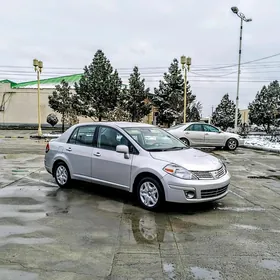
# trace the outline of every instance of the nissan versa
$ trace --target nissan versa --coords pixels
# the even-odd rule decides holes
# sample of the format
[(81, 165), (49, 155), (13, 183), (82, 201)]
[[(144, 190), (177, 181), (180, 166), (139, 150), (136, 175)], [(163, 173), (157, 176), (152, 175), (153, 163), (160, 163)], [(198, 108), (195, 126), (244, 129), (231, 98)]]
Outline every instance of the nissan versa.
[(68, 187), (72, 180), (81, 180), (121, 189), (135, 193), (142, 207), (151, 210), (157, 208), (165, 202), (190, 203), (205, 202), (220, 199), (227, 195), (230, 181), (230, 175), (222, 161), (211, 155), (189, 147), (167, 132), (155, 126), (140, 123), (120, 122), (99, 122), (74, 125), (58, 138), (50, 141), (46, 146), (45, 165), (48, 172), (52, 174), (60, 187)]

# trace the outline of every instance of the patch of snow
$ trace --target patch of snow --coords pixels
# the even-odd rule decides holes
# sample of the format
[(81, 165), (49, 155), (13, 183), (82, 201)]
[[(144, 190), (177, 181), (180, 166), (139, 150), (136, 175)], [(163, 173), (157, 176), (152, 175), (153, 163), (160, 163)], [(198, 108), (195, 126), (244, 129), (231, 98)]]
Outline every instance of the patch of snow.
[(62, 134), (53, 134), (47, 133), (42, 135), (43, 137), (56, 138), (60, 137)]
[(274, 139), (270, 136), (248, 136), (245, 140), (245, 145), (254, 146), (259, 148), (263, 148), (279, 150), (280, 152), (280, 140), (279, 136), (277, 141), (277, 139)]

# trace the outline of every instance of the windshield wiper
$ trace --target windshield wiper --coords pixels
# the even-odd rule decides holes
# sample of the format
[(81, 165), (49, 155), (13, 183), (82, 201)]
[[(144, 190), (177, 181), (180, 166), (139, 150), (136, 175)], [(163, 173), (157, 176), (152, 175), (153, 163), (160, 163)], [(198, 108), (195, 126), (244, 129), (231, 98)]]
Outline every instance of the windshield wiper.
[(188, 148), (189, 147), (171, 147), (169, 148), (157, 148), (149, 149), (147, 150), (151, 152), (162, 151), (169, 151), (176, 150), (180, 150)]
[(171, 147), (163, 150), (167, 151), (174, 150), (180, 150), (188, 148), (186, 147)]

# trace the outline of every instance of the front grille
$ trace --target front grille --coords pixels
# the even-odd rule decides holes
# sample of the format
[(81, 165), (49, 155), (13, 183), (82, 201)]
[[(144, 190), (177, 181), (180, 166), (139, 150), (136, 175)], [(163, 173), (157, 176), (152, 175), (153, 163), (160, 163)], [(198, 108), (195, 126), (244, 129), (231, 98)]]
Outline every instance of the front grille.
[(223, 165), (220, 169), (212, 171), (191, 171), (197, 178), (201, 180), (205, 180), (218, 179), (222, 177), (226, 174), (226, 169)]
[(206, 198), (215, 197), (221, 195), (227, 191), (228, 187), (229, 186), (225, 186), (225, 187), (213, 189), (206, 190), (202, 190), (201, 193), (201, 198)]
[(212, 172), (206, 171), (192, 171), (192, 172), (197, 178), (202, 180), (213, 179), (213, 177), (211, 173)]

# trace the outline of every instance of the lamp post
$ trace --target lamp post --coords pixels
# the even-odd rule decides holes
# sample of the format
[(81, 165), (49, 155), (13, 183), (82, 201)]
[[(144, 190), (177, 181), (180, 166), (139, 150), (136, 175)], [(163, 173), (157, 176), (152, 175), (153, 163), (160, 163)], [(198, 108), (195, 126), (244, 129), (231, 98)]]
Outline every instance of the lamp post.
[(37, 84), (38, 100), (38, 105), (37, 103), (38, 109), (38, 135), (39, 137), (42, 136), (41, 122), (41, 118), (40, 101), (40, 75), (42, 71), (43, 67), (43, 62), (36, 59), (34, 59), (33, 62), (33, 64), (35, 72), (37, 72), (37, 80), (38, 86)]
[(240, 10), (236, 7), (232, 7), (231, 9), (233, 13), (237, 15), (241, 20), (240, 25), (240, 30), (239, 47), (239, 51), (238, 68), (237, 87), (236, 101), (235, 120), (235, 124), (234, 129), (236, 134), (238, 130), (238, 119), (239, 101), (239, 92), (240, 76), (241, 70), (240, 72), (241, 57), (242, 39), (243, 25), (243, 21), (247, 22), (251, 22), (253, 20), (250, 18), (246, 18), (244, 14), (238, 11)]
[(187, 71), (191, 70), (190, 69), (191, 62), (191, 58), (189, 57), (186, 58), (183, 54), (183, 56), (181, 56), (181, 60), (182, 68), (184, 72), (184, 105), (183, 118), (183, 122), (186, 123), (186, 117), (187, 99)]

